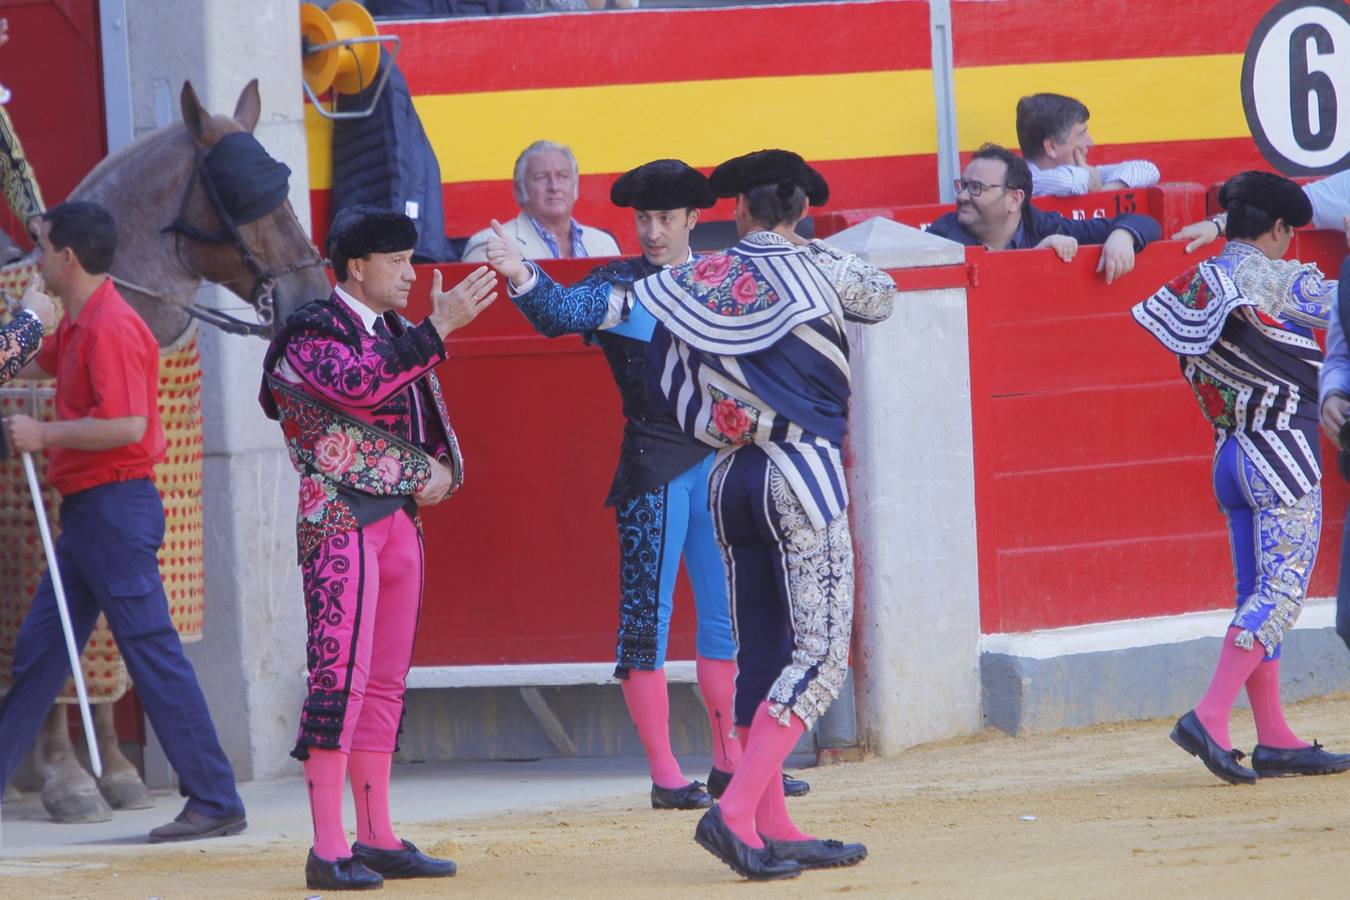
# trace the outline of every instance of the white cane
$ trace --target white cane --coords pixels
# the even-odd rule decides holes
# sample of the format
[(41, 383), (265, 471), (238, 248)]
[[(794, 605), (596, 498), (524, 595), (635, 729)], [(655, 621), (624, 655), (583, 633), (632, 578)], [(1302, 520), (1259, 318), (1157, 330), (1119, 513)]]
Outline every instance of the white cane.
[(24, 451), (22, 457), (51, 578), (77, 693), (92, 771), (96, 777), (101, 777), (102, 765), (81, 667), (80, 651), (76, 644), (65, 593), (45, 510), (41, 489), (37, 477), (31, 454)]

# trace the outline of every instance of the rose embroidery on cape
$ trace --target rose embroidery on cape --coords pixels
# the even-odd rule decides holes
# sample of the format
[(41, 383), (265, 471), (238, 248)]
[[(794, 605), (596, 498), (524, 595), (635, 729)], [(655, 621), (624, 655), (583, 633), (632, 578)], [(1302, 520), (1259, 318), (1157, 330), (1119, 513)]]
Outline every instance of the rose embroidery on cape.
[(750, 443), (753, 439), (753, 433), (758, 426), (759, 410), (715, 388), (709, 387), (714, 399), (707, 431), (710, 435), (720, 441), (731, 444)]
[(311, 476), (302, 478), (300, 484), (299, 509), (299, 515), (302, 519), (315, 522), (319, 521), (322, 517), (324, 509), (330, 499), (336, 494), (329, 484), (319, 477)]
[(710, 286), (718, 286), (725, 281), (732, 268), (733, 263), (730, 257), (724, 254), (701, 257), (695, 264), (693, 270), (694, 280)]
[(356, 460), (357, 444), (353, 438), (340, 429), (334, 429), (316, 442), (314, 452), (316, 465), (322, 472), (332, 475), (340, 475), (348, 471)]

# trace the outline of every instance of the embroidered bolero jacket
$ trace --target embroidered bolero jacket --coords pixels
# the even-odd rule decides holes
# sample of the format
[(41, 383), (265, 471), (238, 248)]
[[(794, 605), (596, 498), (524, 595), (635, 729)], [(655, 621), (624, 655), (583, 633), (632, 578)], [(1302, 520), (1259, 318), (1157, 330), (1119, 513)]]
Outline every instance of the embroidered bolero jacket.
[(846, 432), (850, 387), (849, 348), (844, 322), (878, 323), (891, 315), (896, 286), (891, 277), (855, 256), (819, 240), (796, 246), (774, 232), (753, 232), (725, 253), (713, 254), (636, 282), (632, 294), (645, 313), (659, 322), (652, 339), (650, 378), (687, 434), (725, 454), (752, 443), (760, 447), (779, 468), (816, 528), (823, 528), (847, 506), (842, 447)]
[(268, 416), (280, 420), (294, 467), (302, 475), (298, 514), (298, 536), (302, 561), (327, 537), (377, 521), (403, 507), (416, 519), (416, 507), (410, 498), (431, 478), (430, 459), (440, 460), (455, 472), (456, 488), (462, 475), (458, 446), (433, 367), (446, 358), (445, 346), (429, 321), (415, 326), (391, 312), (377, 320), (372, 334), (340, 298), (334, 296), (304, 305), (290, 317), (267, 351), (260, 401)]
[(1286, 504), (1292, 505), (1317, 485), (1321, 476), (1318, 436), (1318, 378), (1323, 355), (1312, 329), (1325, 329), (1335, 311), (1337, 281), (1324, 278), (1316, 266), (1291, 260), (1272, 260), (1252, 245), (1234, 241), (1213, 259), (1202, 261), (1132, 309), (1133, 318), (1179, 358), (1182, 373), (1194, 391), (1203, 416), (1215, 429), (1217, 445), (1232, 436)]

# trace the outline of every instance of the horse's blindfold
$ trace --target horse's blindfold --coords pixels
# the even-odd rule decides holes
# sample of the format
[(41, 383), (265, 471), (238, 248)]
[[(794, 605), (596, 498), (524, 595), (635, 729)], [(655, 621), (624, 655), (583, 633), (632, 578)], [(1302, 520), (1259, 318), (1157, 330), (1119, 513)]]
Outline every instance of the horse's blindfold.
[(276, 210), (287, 198), (290, 169), (284, 164), (272, 158), (250, 132), (234, 132), (223, 137), (206, 152), (203, 159), (206, 174), (222, 206), (237, 226), (253, 222)]

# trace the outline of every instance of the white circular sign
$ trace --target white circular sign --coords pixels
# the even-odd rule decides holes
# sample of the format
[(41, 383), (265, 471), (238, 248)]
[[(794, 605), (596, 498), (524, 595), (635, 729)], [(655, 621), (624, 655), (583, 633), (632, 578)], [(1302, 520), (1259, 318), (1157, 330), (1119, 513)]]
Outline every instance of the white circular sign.
[(1244, 57), (1241, 86), (1244, 111), (1254, 140), (1267, 160), (1285, 174), (1318, 174), (1341, 170), (1350, 160), (1350, 106), (1340, 109), (1342, 98), (1350, 105), (1350, 7), (1342, 0), (1287, 0), (1276, 5), (1257, 25)]

